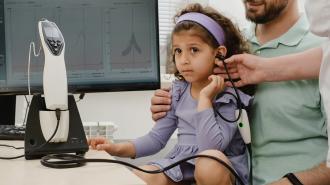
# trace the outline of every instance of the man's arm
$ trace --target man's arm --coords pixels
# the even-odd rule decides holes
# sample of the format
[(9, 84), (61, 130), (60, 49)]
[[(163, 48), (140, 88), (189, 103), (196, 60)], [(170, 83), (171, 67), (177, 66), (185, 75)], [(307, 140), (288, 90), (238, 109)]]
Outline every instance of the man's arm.
[[(325, 163), (321, 163), (320, 165), (311, 169), (304, 171), (295, 173), (296, 177), (305, 185), (329, 185), (330, 179), (330, 168), (327, 168)], [(279, 180), (270, 184), (271, 185), (292, 185), (292, 184), (287, 178), (283, 178)]]
[(278, 57), (269, 59), (270, 65), (265, 70), (269, 72), (265, 81), (275, 81), (294, 80), (313, 79), (318, 78), (321, 64), (322, 60), (322, 48), (316, 48), (310, 49), (300, 53), (283, 56)]
[[(241, 79), (234, 84), (239, 87), (250, 84), (257, 84), (262, 82), (271, 81), (299, 80), (306, 79), (313, 79), (318, 78), (319, 73), (322, 60), (322, 48), (316, 48), (310, 49), (300, 53), (271, 58), (265, 58), (259, 57), (249, 54), (245, 54), (235, 55), (225, 60), (230, 74), (233, 79)], [(223, 63), (220, 61), (215, 62), (220, 68), (216, 68), (214, 72), (222, 76), (223, 78), (228, 79)], [(230, 86), (229, 82), (226, 84)]]

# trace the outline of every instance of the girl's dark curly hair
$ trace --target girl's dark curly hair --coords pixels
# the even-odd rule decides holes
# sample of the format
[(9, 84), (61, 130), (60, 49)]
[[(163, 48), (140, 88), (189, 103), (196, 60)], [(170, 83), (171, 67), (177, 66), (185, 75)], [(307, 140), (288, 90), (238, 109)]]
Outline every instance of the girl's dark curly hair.
[[(197, 12), (206, 15), (216, 21), (222, 28), (224, 32), (225, 36), (225, 41), (224, 46), (226, 47), (227, 51), (225, 58), (229, 57), (236, 54), (249, 53), (249, 47), (247, 41), (243, 37), (241, 33), (238, 28), (234, 25), (232, 21), (214, 9), (210, 7), (203, 7), (200, 3), (191, 4), (187, 5), (184, 9), (174, 16), (174, 23), (182, 15), (191, 12)], [(197, 23), (190, 21), (184, 21), (175, 25), (175, 26), (172, 32), (172, 36), (177, 33), (182, 31), (195, 30), (195, 34), (199, 35), (202, 40), (210, 46), (215, 49), (219, 47), (219, 46), (216, 40), (207, 30)], [(184, 79), (175, 67), (175, 71), (174, 75), (180, 80)], [(174, 64), (175, 62), (174, 53), (173, 56), (172, 54)]]

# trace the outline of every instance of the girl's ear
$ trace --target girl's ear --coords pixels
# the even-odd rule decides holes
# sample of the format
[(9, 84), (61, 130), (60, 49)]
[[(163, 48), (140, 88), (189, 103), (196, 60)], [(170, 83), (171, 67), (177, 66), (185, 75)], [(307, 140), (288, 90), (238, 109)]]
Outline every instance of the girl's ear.
[(218, 47), (217, 50), (217, 55), (221, 55), (221, 56), (225, 57), (227, 53), (227, 50), (225, 46), (222, 45)]

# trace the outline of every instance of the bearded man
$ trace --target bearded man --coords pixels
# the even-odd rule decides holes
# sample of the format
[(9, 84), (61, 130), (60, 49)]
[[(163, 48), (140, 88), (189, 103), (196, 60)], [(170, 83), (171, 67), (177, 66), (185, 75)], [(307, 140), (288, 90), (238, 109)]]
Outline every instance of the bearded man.
[[(269, 82), (258, 84), (253, 103), (249, 111), (252, 141), (252, 149), (253, 185), (260, 185), (266, 184), (277, 185), (291, 185), (295, 178), (300, 183), (306, 185), (329, 185), (330, 179), (330, 171), (326, 168), (325, 163), (328, 147), (328, 143), (324, 110), (321, 101), (318, 84), (318, 80), (297, 80), (299, 81)], [(264, 57), (271, 57), (300, 52), (310, 48), (320, 46), (324, 40), (312, 34), (309, 30), (308, 20), (304, 14), (299, 14), (298, 4), (298, 0), (243, 0), (246, 11), (246, 18), (254, 23), (246, 36), (251, 44), (251, 52), (256, 55)], [(163, 89), (156, 91), (154, 96), (151, 101), (151, 110), (153, 114), (153, 119), (156, 120), (164, 116), (169, 109), (169, 105), (171, 102), (170, 93)], [(207, 164), (216, 162), (205, 159), (199, 159)], [(207, 150), (202, 154), (207, 154)], [(219, 71), (215, 69), (216, 74)]]

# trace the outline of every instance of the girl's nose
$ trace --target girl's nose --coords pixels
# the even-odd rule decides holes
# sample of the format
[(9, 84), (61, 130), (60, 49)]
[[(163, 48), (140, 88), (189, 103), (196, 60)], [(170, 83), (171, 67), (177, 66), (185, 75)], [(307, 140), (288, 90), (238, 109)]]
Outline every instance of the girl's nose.
[(189, 64), (189, 60), (190, 62), (188, 55), (184, 54), (182, 56), (182, 64)]

